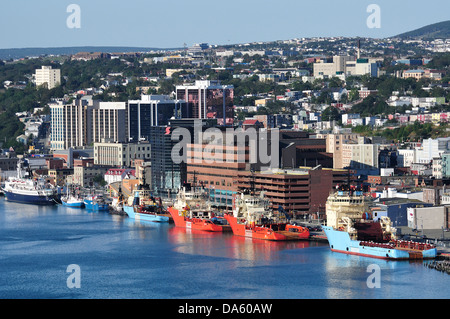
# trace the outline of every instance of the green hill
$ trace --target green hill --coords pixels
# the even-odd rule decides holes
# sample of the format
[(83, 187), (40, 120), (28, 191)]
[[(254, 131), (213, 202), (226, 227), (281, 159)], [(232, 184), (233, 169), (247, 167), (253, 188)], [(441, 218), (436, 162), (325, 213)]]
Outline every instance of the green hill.
[(436, 39), (437, 38), (450, 38), (450, 20), (445, 21), (425, 26), (421, 28), (411, 31), (400, 34), (394, 37), (396, 38), (400, 38), (404, 39), (409, 38), (420, 38), (425, 39), (432, 38)]

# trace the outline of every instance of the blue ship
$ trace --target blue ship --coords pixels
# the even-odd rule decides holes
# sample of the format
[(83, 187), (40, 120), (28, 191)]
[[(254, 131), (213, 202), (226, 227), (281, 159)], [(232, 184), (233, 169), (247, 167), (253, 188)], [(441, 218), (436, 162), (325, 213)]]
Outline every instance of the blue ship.
[(329, 226), (322, 226), (327, 238), (332, 251), (342, 253), (353, 255), (383, 259), (400, 260), (423, 259), (432, 259), (437, 257), (437, 250), (435, 246), (430, 244), (411, 241), (391, 240), (388, 242), (381, 242), (356, 240), (352, 240), (348, 232), (340, 230), (336, 230)]
[(62, 197), (61, 200), (63, 206), (75, 208), (84, 208), (85, 206), (84, 200), (82, 198), (71, 196), (65, 196), (67, 197)]
[(98, 211), (109, 211), (109, 204), (107, 203), (106, 202), (102, 196), (96, 195), (98, 196), (91, 196), (84, 199), (84, 203), (85, 207), (87, 210)]
[(81, 197), (79, 192), (79, 188), (74, 185), (67, 185), (66, 188), (66, 195), (64, 195), (61, 199), (62, 205), (67, 207), (78, 208), (84, 208), (85, 206), (83, 198)]
[(154, 222), (169, 222), (169, 217), (167, 216), (149, 213), (144, 212), (144, 213), (135, 212), (133, 207), (131, 206), (124, 206), (124, 210), (127, 215), (131, 218), (137, 220), (147, 221)]
[(53, 205), (57, 204), (57, 200), (55, 196), (53, 194), (47, 195), (34, 195), (19, 193), (13, 191), (9, 191), (4, 189), (3, 191), (5, 196), (7, 200), (8, 201), (25, 204), (44, 205)]
[(160, 200), (158, 204), (156, 200), (157, 199), (153, 198), (150, 190), (145, 188), (139, 188), (134, 191), (134, 197), (129, 199), (129, 203), (123, 205), (123, 209), (126, 214), (131, 218), (136, 220), (140, 220), (154, 222), (169, 222), (170, 220), (169, 216), (164, 210)]
[(396, 240), (396, 229), (392, 227), (392, 221), (386, 216), (382, 216), (380, 219), (374, 220), (370, 212), (369, 205), (369, 199), (360, 191), (353, 191), (349, 189), (348, 191), (339, 190), (328, 197), (326, 205), (327, 225), (321, 227), (326, 235), (331, 250), (335, 252), (368, 257), (384, 259), (400, 260), (423, 259), (429, 259), (437, 257), (437, 250), (435, 246), (427, 243), (401, 240)]

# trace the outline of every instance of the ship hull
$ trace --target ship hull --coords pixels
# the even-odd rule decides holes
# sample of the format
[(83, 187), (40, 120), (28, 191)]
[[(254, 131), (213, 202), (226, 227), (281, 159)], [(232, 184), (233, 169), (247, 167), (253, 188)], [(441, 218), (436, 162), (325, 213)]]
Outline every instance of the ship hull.
[(264, 240), (277, 241), (300, 240), (304, 240), (309, 238), (309, 232), (306, 228), (291, 226), (291, 230), (288, 231), (289, 227), (282, 231), (277, 231), (273, 230), (268, 227), (260, 226), (249, 227), (244, 224), (239, 224), (236, 217), (229, 215), (225, 215), (225, 217), (231, 226), (234, 235)]
[(178, 210), (172, 207), (168, 207), (168, 211), (172, 217), (176, 227), (182, 227), (190, 229), (205, 231), (212, 232), (224, 232), (231, 231), (231, 227), (227, 225), (218, 225), (207, 219), (193, 218), (192, 219), (184, 216), (180, 216)]
[(84, 201), (69, 201), (61, 200), (63, 206), (74, 208), (84, 208), (85, 206)]
[(335, 252), (366, 257), (382, 259), (397, 260), (426, 259), (431, 259), (437, 257), (437, 249), (433, 248), (419, 251), (413, 250), (393, 248), (389, 248), (374, 246), (373, 247), (369, 246), (361, 245), (361, 241), (351, 239), (348, 233), (344, 231), (339, 231), (327, 226), (322, 226), (327, 238), (331, 250)]
[(124, 212), (129, 216), (127, 217), (137, 220), (147, 221), (154, 222), (169, 222), (169, 217), (167, 216), (155, 214), (137, 213), (134, 210), (132, 206), (124, 206), (123, 208)]
[(12, 192), (4, 190), (4, 193), (7, 200), (13, 202), (26, 204), (43, 205), (52, 205), (56, 204), (56, 202), (53, 197), (44, 196), (40, 195), (26, 195)]
[(109, 209), (109, 205), (107, 204), (102, 204), (96, 203), (91, 200), (84, 200), (84, 204), (86, 209), (88, 210), (97, 211), (108, 211)]

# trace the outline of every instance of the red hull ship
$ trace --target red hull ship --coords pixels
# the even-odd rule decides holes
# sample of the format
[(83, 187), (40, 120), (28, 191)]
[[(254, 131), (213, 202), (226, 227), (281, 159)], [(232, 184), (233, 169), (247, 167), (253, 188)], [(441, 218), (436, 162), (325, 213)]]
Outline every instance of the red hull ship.
[(309, 238), (310, 234), (308, 228), (288, 223), (286, 218), (279, 212), (272, 211), (268, 207), (268, 201), (264, 198), (262, 193), (260, 197), (241, 193), (236, 196), (233, 201), (233, 215), (229, 214), (224, 215), (231, 227), (234, 235), (248, 237), (256, 239), (279, 241), (296, 240), (304, 240)]
[(227, 221), (223, 218), (215, 216), (209, 205), (207, 204), (205, 199), (202, 195), (201, 189), (195, 188), (191, 188), (189, 184), (187, 184), (181, 188), (177, 196), (177, 198), (173, 206), (168, 207), (168, 211), (177, 227), (213, 232), (224, 232), (231, 231), (231, 227), (227, 223)]
[(284, 223), (262, 224), (263, 225), (253, 224), (249, 225), (244, 223), (239, 223), (237, 218), (233, 216), (226, 214), (225, 218), (231, 226), (234, 235), (248, 237), (256, 239), (279, 241), (308, 239), (310, 234), (308, 229), (304, 227)]
[(231, 227), (228, 225), (224, 225), (218, 222), (223, 218), (216, 218), (213, 214), (202, 217), (197, 216), (197, 217), (184, 216), (183, 212), (180, 214), (178, 210), (173, 207), (169, 207), (168, 210), (172, 217), (175, 224), (175, 226), (198, 230), (213, 232), (222, 232), (231, 231)]

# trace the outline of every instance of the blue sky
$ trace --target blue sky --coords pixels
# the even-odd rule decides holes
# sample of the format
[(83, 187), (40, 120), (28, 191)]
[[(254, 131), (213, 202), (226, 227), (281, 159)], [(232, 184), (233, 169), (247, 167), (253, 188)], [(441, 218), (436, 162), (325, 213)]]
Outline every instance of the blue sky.
[[(203, 42), (214, 44), (232, 44), (259, 41), (267, 41), (318, 36), (363, 36), (382, 38), (408, 31), (433, 23), (450, 20), (450, 0), (409, 1), (387, 0), (250, 0), (125, 0), (15, 0), (2, 2), (0, 9), (0, 48), (46, 47), (69, 46), (131, 46), (169, 48)], [(381, 10), (381, 28), (368, 28), (366, 22), (370, 14), (366, 12), (368, 4), (377, 4)], [(70, 14), (65, 11), (70, 4), (76, 4), (80, 7), (81, 28), (68, 28), (66, 22)]]

